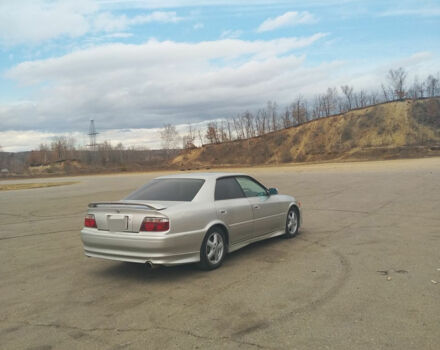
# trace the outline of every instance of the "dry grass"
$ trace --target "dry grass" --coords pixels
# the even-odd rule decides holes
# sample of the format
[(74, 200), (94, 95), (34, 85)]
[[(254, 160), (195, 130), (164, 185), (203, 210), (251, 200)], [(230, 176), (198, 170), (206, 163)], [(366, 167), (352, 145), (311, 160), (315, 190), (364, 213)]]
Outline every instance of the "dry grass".
[(22, 183), (4, 184), (0, 184), (0, 191), (16, 190), (29, 189), (42, 188), (60, 186), (69, 185), (74, 184), (79, 182), (77, 181), (72, 181), (70, 182), (61, 182), (29, 183)]
[(185, 169), (190, 168), (225, 165), (230, 166), (236, 165), (277, 164), (293, 162), (308, 162), (358, 160), (373, 160), (397, 158), (407, 158), (439, 155), (439, 151), (432, 151), (430, 146), (440, 144), (440, 98), (418, 101), (403, 101), (388, 103), (348, 112), (334, 117), (318, 119), (306, 124), (293, 128), (282, 130), (253, 139), (208, 146), (190, 151), (178, 156), (173, 160), (173, 164)]

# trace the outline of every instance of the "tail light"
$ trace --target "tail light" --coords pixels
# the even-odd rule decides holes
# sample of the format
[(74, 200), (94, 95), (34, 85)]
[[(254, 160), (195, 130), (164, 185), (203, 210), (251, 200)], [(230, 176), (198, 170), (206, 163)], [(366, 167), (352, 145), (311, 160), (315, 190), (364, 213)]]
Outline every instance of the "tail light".
[(143, 220), (140, 230), (141, 231), (153, 231), (157, 232), (170, 230), (169, 229), (169, 219), (167, 218), (147, 217)]
[(84, 226), (86, 227), (95, 228), (97, 227), (95, 217), (93, 214), (89, 214), (85, 216)]

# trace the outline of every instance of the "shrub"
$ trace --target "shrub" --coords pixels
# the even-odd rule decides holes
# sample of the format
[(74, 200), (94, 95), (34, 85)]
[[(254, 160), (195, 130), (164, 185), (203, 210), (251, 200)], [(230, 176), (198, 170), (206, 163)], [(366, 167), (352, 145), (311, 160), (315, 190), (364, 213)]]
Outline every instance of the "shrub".
[(289, 148), (287, 147), (286, 147), (281, 151), (280, 160), (281, 162), (286, 163), (292, 161), (292, 159), (293, 159)]
[(352, 140), (353, 136), (352, 133), (352, 129), (350, 124), (349, 124), (344, 127), (344, 128), (341, 135), (341, 141), (344, 142)]
[(278, 146), (282, 145), (287, 139), (288, 138), (286, 134), (284, 133), (279, 133), (279, 134), (275, 136), (273, 142), (274, 140), (275, 145)]

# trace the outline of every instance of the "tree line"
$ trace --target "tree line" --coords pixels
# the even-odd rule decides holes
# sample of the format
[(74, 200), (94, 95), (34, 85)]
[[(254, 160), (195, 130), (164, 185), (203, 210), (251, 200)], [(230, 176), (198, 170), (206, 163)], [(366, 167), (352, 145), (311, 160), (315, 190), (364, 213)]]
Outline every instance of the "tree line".
[(355, 90), (354, 86), (346, 85), (328, 88), (325, 92), (307, 99), (300, 95), (296, 97), (290, 105), (280, 108), (276, 102), (268, 101), (266, 107), (258, 110), (254, 113), (247, 111), (229, 118), (211, 121), (202, 127), (189, 124), (182, 137), (173, 124), (165, 124), (161, 132), (162, 148), (168, 150), (180, 147), (187, 149), (194, 148), (198, 145), (213, 144), (256, 137), (285, 128), (299, 125), (309, 121), (350, 111), (356, 109), (363, 108), (381, 103), (402, 100), (408, 98), (414, 99), (440, 96), (440, 74), (430, 75), (421, 80), (417, 77), (409, 84), (408, 79), (408, 74), (403, 68), (389, 69), (384, 83), (376, 90)]
[(206, 122), (202, 126), (189, 124), (181, 135), (173, 124), (165, 124), (160, 132), (160, 136), (162, 149), (156, 150), (134, 147), (125, 147), (121, 142), (114, 146), (108, 140), (91, 148), (78, 146), (74, 138), (67, 136), (57, 136), (49, 143), (44, 143), (25, 156), (2, 153), (0, 148), (0, 168), (6, 168), (15, 172), (24, 172), (27, 166), (34, 166), (45, 165), (66, 161), (76, 161), (88, 167), (117, 167), (131, 169), (135, 167), (160, 167), (178, 153), (178, 149), (189, 149), (208, 144), (213, 144), (256, 137), (285, 128), (300, 125), (309, 121), (381, 103), (402, 100), (408, 98), (414, 99), (440, 96), (440, 74), (430, 75), (423, 79), (415, 78), (412, 82), (408, 82), (408, 74), (403, 68), (389, 69), (384, 83), (374, 90), (356, 90), (353, 86), (343, 85), (338, 88), (334, 87), (329, 88), (324, 92), (307, 99), (299, 95), (287, 106), (280, 108), (276, 102), (268, 101), (265, 107), (254, 112), (246, 111), (233, 117)]

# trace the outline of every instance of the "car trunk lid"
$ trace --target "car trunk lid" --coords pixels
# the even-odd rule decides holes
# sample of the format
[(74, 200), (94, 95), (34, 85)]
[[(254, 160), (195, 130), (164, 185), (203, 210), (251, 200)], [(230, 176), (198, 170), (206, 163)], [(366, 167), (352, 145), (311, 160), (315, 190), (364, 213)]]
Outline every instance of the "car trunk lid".
[(95, 217), (97, 229), (112, 232), (139, 232), (142, 222), (145, 217), (166, 217), (161, 211), (167, 208), (163, 204), (157, 203), (152, 203), (125, 201), (117, 201), (115, 202), (102, 202), (90, 203), (89, 206), (88, 214), (93, 214)]

